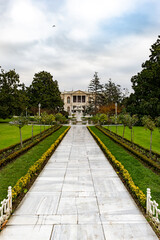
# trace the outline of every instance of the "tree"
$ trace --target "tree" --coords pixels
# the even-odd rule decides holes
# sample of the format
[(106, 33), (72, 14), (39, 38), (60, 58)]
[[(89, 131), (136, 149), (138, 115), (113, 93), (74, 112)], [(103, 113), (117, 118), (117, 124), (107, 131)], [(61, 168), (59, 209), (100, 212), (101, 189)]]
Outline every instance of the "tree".
[(142, 118), (142, 122), (144, 126), (144, 128), (150, 130), (151, 133), (150, 138), (150, 155), (151, 157), (152, 145), (152, 134), (156, 126), (155, 127), (155, 122), (152, 120), (150, 116), (145, 116)]
[(61, 98), (57, 80), (53, 81), (53, 77), (50, 73), (43, 71), (42, 72), (36, 73), (34, 76), (32, 83), (29, 88), (28, 91), (28, 95), (30, 100), (30, 104), (34, 107), (38, 107), (39, 102), (41, 104), (41, 108), (48, 110), (51, 110), (52, 112), (56, 112), (58, 108), (64, 107), (63, 106), (63, 102)]
[(26, 117), (22, 116), (19, 117), (15, 119), (11, 122), (10, 123), (10, 124), (19, 128), (20, 138), (21, 147), (23, 147), (22, 136), (22, 134), (21, 129), (28, 123), (28, 119)]
[(122, 122), (123, 126), (123, 133), (122, 137), (124, 138), (125, 131), (126, 125), (127, 127), (129, 115), (127, 114), (120, 114), (119, 116), (119, 120)]
[(92, 97), (90, 106), (92, 106), (92, 111), (95, 115), (98, 111), (98, 108), (100, 104), (101, 106), (102, 92), (102, 85), (100, 83), (99, 76), (98, 78), (98, 74), (99, 73), (95, 72), (94, 77), (91, 81), (88, 88), (88, 91), (93, 93), (93, 97)]
[(126, 105), (127, 111), (131, 113), (132, 115), (137, 113), (140, 117), (145, 115), (149, 115), (153, 118), (157, 117), (159, 115), (160, 109), (160, 87), (159, 89), (160, 83), (160, 36), (158, 36), (156, 43), (152, 45), (150, 51), (151, 51), (151, 55), (149, 56), (149, 60), (145, 61), (146, 62), (142, 64), (142, 71), (136, 75), (131, 78), (132, 86), (134, 93), (133, 93), (127, 98)]
[(108, 120), (108, 116), (105, 114), (101, 114), (99, 118), (100, 125), (101, 124), (105, 124)]
[(138, 118), (137, 115), (130, 116), (132, 115), (128, 114), (127, 114), (126, 118), (127, 122), (127, 125), (130, 130), (131, 128), (131, 142), (133, 142), (133, 126), (138, 122)]
[(24, 84), (20, 84), (19, 75), (14, 71), (16, 70), (10, 70), (7, 72), (6, 72), (2, 69), (1, 68), (0, 79), (0, 117), (5, 118), (10, 117), (14, 115), (19, 115), (23, 112), (24, 112), (28, 103), (28, 100), (26, 94), (26, 89)]
[(116, 85), (115, 82), (114, 84), (110, 78), (107, 84), (106, 82), (103, 87), (103, 105), (109, 105), (117, 103), (120, 103), (121, 102), (123, 98), (123, 94), (121, 90), (121, 86), (120, 85)]

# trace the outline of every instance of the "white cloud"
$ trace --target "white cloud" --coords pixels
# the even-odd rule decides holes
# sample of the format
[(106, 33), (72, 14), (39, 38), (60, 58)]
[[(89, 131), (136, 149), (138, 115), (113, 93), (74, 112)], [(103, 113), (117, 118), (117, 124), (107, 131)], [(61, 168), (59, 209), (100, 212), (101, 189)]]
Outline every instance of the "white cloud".
[[(129, 33), (114, 32), (116, 29), (103, 29), (102, 25), (109, 26), (112, 21), (116, 21), (118, 18), (128, 16), (132, 13), (136, 13), (136, 8), (143, 13), (143, 6), (152, 3), (155, 8), (160, 9), (160, 4), (155, 0), (114, 0), (110, 1), (104, 0), (72, 0), (60, 1), (52, 0), (49, 8), (48, 1), (42, 0), (12, 0), (3, 2), (3, 7), (7, 8), (3, 12), (0, 19), (1, 36), (0, 37), (0, 65), (6, 70), (15, 68), (20, 75), (21, 81), (27, 85), (31, 84), (34, 74), (39, 71), (45, 70), (50, 72), (58, 81), (61, 90), (78, 89), (86, 89), (95, 71), (99, 72), (102, 82), (106, 81), (111, 77), (113, 81), (129, 88), (131, 87), (130, 78), (138, 72), (141, 68), (141, 64), (148, 58), (150, 46), (156, 41), (159, 30), (159, 15), (157, 10), (152, 19), (150, 26), (143, 24), (143, 28), (138, 33), (130, 31)], [(56, 28), (51, 28), (54, 23)], [(51, 5), (56, 1), (53, 8)], [(149, 11), (150, 18), (152, 16)], [(134, 18), (132, 22), (134, 25)]]

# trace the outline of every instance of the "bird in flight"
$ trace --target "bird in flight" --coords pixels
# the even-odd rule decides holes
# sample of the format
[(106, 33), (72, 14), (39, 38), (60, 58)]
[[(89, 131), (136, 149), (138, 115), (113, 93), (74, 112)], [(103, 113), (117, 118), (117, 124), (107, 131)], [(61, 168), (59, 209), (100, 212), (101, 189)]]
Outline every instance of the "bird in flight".
[(54, 24), (52, 27), (56, 27)]

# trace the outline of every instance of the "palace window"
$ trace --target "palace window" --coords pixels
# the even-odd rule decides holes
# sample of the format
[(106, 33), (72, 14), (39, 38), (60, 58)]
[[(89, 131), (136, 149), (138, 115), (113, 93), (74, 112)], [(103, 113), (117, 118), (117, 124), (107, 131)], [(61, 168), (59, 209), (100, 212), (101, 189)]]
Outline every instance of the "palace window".
[(67, 112), (70, 113), (70, 107), (68, 105), (67, 110)]
[(67, 99), (67, 103), (70, 103), (70, 97), (68, 95)]
[(85, 102), (86, 101), (86, 97), (84, 96), (82, 96), (82, 102)]
[(76, 102), (76, 96), (73, 96), (73, 102)]
[(78, 96), (78, 102), (81, 102), (81, 96)]

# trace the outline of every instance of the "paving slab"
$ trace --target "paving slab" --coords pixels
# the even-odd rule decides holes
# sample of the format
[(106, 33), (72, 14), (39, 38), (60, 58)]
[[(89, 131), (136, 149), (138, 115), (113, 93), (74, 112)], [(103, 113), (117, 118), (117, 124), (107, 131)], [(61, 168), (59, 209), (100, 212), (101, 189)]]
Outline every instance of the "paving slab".
[(58, 147), (41, 173), (12, 216), (9, 220), (7, 225), (4, 230), (0, 233), (0, 240), (31, 240), (96, 240), (157, 240), (157, 237), (138, 208), (123, 184), (97, 144), (92, 137), (85, 126), (78, 125), (72, 127)]

